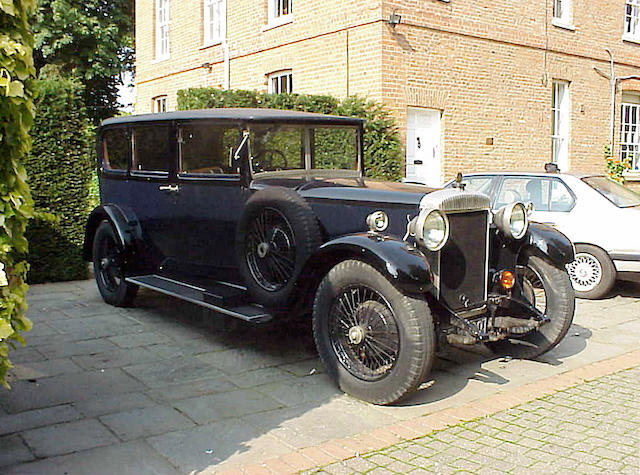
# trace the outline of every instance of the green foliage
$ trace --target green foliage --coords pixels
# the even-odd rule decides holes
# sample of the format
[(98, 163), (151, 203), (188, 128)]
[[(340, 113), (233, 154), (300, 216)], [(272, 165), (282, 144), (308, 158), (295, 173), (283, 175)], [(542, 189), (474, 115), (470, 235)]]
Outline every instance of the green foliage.
[(33, 149), (26, 163), (30, 186), (37, 210), (54, 216), (44, 220), (39, 214), (29, 225), (27, 235), (30, 245), (28, 259), (30, 266), (28, 277), (29, 283), (70, 280), (87, 278), (87, 266), (81, 255), (86, 219), (90, 205), (90, 189), (92, 177), (90, 126), (82, 100), (83, 89), (80, 81), (54, 76), (37, 80), (36, 116), (33, 129)]
[(270, 94), (253, 91), (235, 90), (230, 91), (211, 88), (195, 88), (178, 91), (178, 108), (182, 110), (233, 107), (271, 108), (341, 115), (366, 119), (364, 141), (365, 173), (370, 177), (396, 181), (402, 177), (402, 165), (400, 141), (393, 117), (378, 103), (355, 96), (351, 96), (341, 101), (331, 96), (292, 94)]
[(625, 180), (623, 174), (627, 170), (631, 168), (631, 163), (627, 160), (617, 160), (612, 157), (611, 149), (611, 145), (605, 145), (604, 150), (604, 154), (606, 165), (607, 174), (608, 174), (610, 178), (620, 183), (624, 184)]
[(10, 0), (0, 0), (0, 118), (0, 204), (0, 310), (0, 384), (7, 386), (6, 375), (11, 365), (8, 357), (10, 348), (16, 341), (25, 343), (19, 332), (30, 330), (32, 324), (26, 316), (26, 294), (28, 287), (25, 282), (28, 266), (23, 257), (27, 250), (27, 242), (24, 235), (27, 223), (33, 213), (33, 204), (26, 181), (26, 174), (22, 162), (29, 151), (30, 143), (28, 132), (33, 120), (33, 92), (32, 83), (35, 72), (32, 56), (33, 39), (28, 27), (27, 20), (34, 5), (32, 1)]
[(83, 96), (89, 116), (97, 126), (100, 120), (115, 115), (117, 111), (117, 86), (122, 83), (120, 76), (123, 71), (131, 70), (133, 65), (133, 0), (38, 0), (38, 8), (36, 13), (34, 26), (36, 49), (34, 54), (38, 71), (47, 64), (57, 65), (65, 77), (77, 77), (84, 86)]

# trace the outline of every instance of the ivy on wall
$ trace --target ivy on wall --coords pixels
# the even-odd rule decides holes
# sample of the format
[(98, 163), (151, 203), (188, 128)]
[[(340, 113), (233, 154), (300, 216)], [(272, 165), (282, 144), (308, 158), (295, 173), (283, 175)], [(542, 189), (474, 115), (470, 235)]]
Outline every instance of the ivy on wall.
[(26, 315), (26, 295), (28, 287), (25, 282), (28, 266), (24, 258), (28, 249), (25, 231), (28, 220), (33, 216), (33, 203), (26, 181), (26, 173), (22, 163), (29, 153), (30, 143), (28, 132), (33, 120), (33, 81), (35, 73), (32, 56), (33, 38), (28, 28), (28, 18), (36, 3), (31, 0), (0, 0), (0, 118), (0, 205), (0, 262), (2, 269), (0, 273), (0, 384), (7, 386), (6, 375), (11, 365), (9, 359), (10, 346), (17, 342), (25, 343), (19, 332), (28, 331), (32, 325)]
[(368, 177), (390, 180), (399, 180), (402, 176), (402, 161), (400, 141), (394, 119), (379, 103), (356, 96), (350, 96), (341, 101), (334, 97), (322, 95), (282, 94), (271, 94), (254, 91), (240, 90), (223, 90), (215, 88), (193, 88), (178, 91), (178, 108), (182, 110), (231, 107), (270, 108), (339, 115), (366, 119), (364, 134), (364, 150), (365, 172)]

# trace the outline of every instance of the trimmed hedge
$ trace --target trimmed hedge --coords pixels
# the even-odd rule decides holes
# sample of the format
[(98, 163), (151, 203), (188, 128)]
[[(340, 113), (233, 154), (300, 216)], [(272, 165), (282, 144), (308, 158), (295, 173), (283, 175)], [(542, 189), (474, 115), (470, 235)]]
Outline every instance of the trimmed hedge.
[(391, 180), (399, 180), (402, 176), (402, 159), (400, 141), (394, 119), (379, 103), (356, 96), (350, 96), (341, 101), (331, 96), (294, 94), (271, 94), (254, 91), (240, 90), (224, 90), (213, 88), (194, 88), (178, 91), (178, 108), (182, 110), (233, 107), (268, 108), (303, 111), (363, 118), (366, 119), (364, 135), (365, 174), (370, 177)]
[(29, 152), (30, 142), (28, 132), (33, 120), (33, 80), (35, 73), (32, 56), (33, 38), (28, 25), (28, 20), (35, 5), (33, 0), (0, 1), (0, 118), (0, 205), (0, 385), (8, 387), (6, 375), (11, 366), (9, 359), (9, 350), (18, 342), (25, 344), (20, 332), (31, 330), (32, 324), (26, 316), (26, 295), (28, 287), (25, 282), (28, 266), (24, 259), (28, 247), (24, 234), (27, 223), (33, 214), (33, 204), (27, 184), (25, 170), (22, 163)]
[(82, 260), (82, 247), (86, 220), (89, 209), (90, 187), (92, 176), (92, 159), (89, 123), (82, 98), (83, 88), (77, 80), (53, 76), (49, 78), (40, 79), (37, 83), (36, 117), (33, 129), (33, 148), (26, 165), (33, 197), (37, 211), (52, 214), (54, 219), (37, 217), (28, 225), (27, 234), (30, 245), (28, 259), (30, 266), (28, 277), (30, 283), (84, 279), (88, 277), (87, 263)]

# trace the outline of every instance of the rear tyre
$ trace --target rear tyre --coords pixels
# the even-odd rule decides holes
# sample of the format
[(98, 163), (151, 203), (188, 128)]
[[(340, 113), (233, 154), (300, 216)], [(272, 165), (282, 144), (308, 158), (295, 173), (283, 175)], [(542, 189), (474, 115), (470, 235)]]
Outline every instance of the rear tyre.
[(581, 244), (576, 245), (576, 253), (575, 260), (566, 266), (574, 289), (576, 297), (587, 299), (599, 299), (607, 295), (611, 290), (615, 282), (616, 276), (616, 270), (611, 259), (606, 252), (599, 248), (591, 245)]
[(509, 355), (516, 358), (525, 359), (535, 358), (550, 350), (558, 344), (566, 334), (572, 322), (575, 309), (575, 301), (574, 292), (567, 272), (555, 266), (546, 259), (537, 255), (530, 254), (526, 258), (526, 262), (518, 269), (517, 277), (523, 289), (523, 294), (532, 305), (549, 317), (550, 321), (543, 325), (539, 329), (523, 335), (486, 344), (496, 353)]
[(123, 250), (117, 238), (114, 230), (111, 224), (106, 220), (101, 222), (96, 231), (93, 243), (93, 265), (94, 273), (98, 289), (104, 301), (109, 304), (121, 307), (131, 305), (138, 291), (138, 286), (125, 281), (124, 275), (122, 258)]
[(328, 373), (343, 391), (365, 401), (377, 404), (392, 404), (409, 395), (425, 380), (432, 366), (435, 348), (435, 335), (430, 309), (425, 299), (404, 295), (381, 274), (369, 265), (357, 260), (348, 260), (340, 263), (330, 270), (321, 283), (316, 294), (313, 310), (313, 328), (316, 345), (321, 359)]

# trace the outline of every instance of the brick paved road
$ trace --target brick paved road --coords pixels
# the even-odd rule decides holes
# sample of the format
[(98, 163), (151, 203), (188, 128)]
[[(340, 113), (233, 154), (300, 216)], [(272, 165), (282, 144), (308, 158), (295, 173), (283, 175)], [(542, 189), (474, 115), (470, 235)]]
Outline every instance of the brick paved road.
[(531, 474), (572, 473), (589, 474), (593, 473), (640, 474), (640, 366), (597, 379), (487, 417), (460, 424), (415, 440), (313, 470), (306, 473), (350, 474), (433, 473), (443, 474), (458, 473), (488, 474), (495, 473)]

